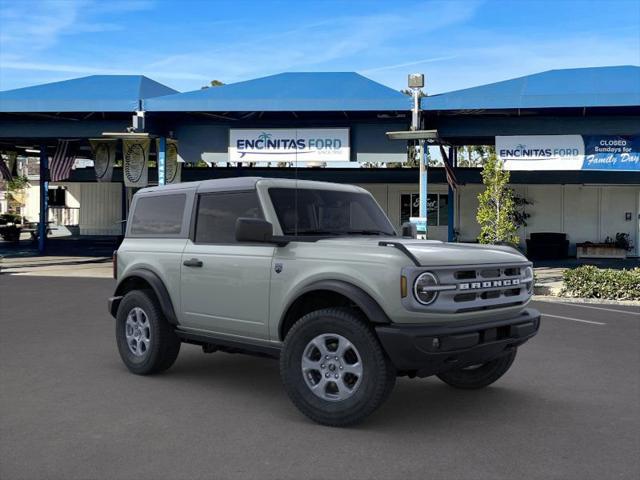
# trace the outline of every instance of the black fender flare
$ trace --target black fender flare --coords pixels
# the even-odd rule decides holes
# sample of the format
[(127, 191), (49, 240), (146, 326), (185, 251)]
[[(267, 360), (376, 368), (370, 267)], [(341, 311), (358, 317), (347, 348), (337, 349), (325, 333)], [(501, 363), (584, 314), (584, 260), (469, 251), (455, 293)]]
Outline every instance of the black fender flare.
[(308, 293), (315, 291), (331, 291), (340, 294), (349, 299), (359, 308), (372, 323), (381, 324), (387, 324), (392, 323), (387, 315), (377, 302), (369, 294), (359, 287), (348, 282), (340, 280), (322, 280), (311, 283), (297, 292), (295, 298), (289, 302), (284, 310), (280, 319), (279, 328), (281, 328), (291, 308), (299, 298)]
[(168, 291), (161, 278), (154, 272), (148, 269), (142, 268), (138, 268), (129, 272), (119, 280), (113, 298), (118, 300), (110, 301), (110, 308), (112, 316), (116, 317), (118, 307), (121, 300), (127, 290), (125, 287), (132, 279), (137, 278), (141, 279), (150, 285), (159, 303), (161, 309), (168, 322), (173, 325), (178, 325), (177, 317)]

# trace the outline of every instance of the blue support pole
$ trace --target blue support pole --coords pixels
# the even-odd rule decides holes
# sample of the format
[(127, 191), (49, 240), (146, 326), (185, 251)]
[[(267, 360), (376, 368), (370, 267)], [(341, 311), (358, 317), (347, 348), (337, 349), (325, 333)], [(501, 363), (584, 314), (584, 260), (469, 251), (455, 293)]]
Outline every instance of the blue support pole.
[[(448, 219), (448, 241), (451, 242), (453, 241), (455, 236), (454, 225), (455, 210), (454, 205), (454, 192), (450, 185), (448, 187), (448, 209), (447, 213)], [(451, 147), (449, 154), (449, 160), (451, 163), (451, 167), (455, 168), (457, 161), (457, 152), (456, 147)]]
[(427, 173), (428, 167), (428, 157), (427, 146), (424, 141), (420, 141), (421, 157), (420, 168), (419, 199), (420, 203), (419, 212), (420, 217), (423, 217), (425, 222), (425, 228), (424, 237), (425, 239), (428, 229), (427, 199), (428, 183), (428, 177)]
[(49, 171), (48, 158), (45, 144), (40, 145), (40, 164), (39, 169), (40, 177), (39, 181), (40, 187), (40, 207), (38, 231), (38, 249), (40, 254), (43, 255), (46, 250), (47, 229), (48, 223), (48, 185)]
[(158, 144), (157, 161), (158, 181), (158, 185), (166, 185), (166, 137), (160, 137)]

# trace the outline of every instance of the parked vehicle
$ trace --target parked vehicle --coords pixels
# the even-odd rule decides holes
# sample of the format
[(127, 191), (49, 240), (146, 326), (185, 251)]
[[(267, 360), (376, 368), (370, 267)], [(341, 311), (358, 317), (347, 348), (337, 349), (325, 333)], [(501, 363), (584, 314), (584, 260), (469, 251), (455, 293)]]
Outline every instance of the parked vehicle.
[(487, 387), (505, 374), (514, 361), (518, 347), (538, 333), (540, 313), (527, 307), (533, 289), (532, 263), (511, 247), (445, 243), (399, 236), (370, 193), (356, 186), (280, 179), (234, 178), (141, 189), (134, 197), (124, 240), (114, 256), (114, 267), (118, 281), (114, 296), (109, 301), (109, 310), (116, 319), (116, 340), (122, 359), (131, 372), (143, 375), (161, 372), (175, 363), (182, 342), (200, 345), (205, 352), (243, 352), (279, 358), (282, 381), (291, 400), (306, 416), (323, 425), (342, 426), (361, 421), (379, 407), (392, 391), (397, 376), (422, 377), (434, 375), (453, 387), (468, 389)]

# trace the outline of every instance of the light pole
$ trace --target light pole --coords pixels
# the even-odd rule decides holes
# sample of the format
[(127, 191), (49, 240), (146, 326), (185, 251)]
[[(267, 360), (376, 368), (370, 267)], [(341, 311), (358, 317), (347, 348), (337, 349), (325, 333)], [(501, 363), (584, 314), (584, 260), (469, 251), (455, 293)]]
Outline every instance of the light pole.
[[(417, 224), (418, 238), (426, 238), (427, 224), (427, 173), (425, 144), (424, 139), (419, 139), (416, 151), (419, 164), (419, 215), (420, 219)], [(415, 73), (408, 76), (408, 86), (412, 93), (413, 102), (411, 131), (416, 131), (420, 129), (419, 121), (420, 99), (421, 90), (424, 86), (424, 74)]]

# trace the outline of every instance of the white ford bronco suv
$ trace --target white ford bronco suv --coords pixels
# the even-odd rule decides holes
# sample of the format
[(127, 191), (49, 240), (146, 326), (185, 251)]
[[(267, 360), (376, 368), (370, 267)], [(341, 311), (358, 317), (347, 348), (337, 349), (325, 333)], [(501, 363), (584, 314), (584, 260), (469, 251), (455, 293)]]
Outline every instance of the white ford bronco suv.
[(422, 377), (434, 375), (453, 387), (468, 389), (482, 388), (496, 381), (511, 367), (518, 347), (538, 332), (541, 314), (527, 307), (533, 287), (533, 269), (525, 257), (511, 247), (445, 243), (399, 236), (373, 197), (364, 189), (348, 185), (283, 179), (231, 178), (141, 189), (134, 197), (123, 242), (113, 257), (118, 286), (107, 307), (116, 320), (116, 341), (122, 360), (131, 372), (143, 375), (161, 372), (175, 363), (182, 342), (201, 346), (204, 352), (243, 352), (279, 358), (282, 382), (293, 403), (310, 419), (325, 425), (342, 426), (358, 422), (373, 412), (391, 392), (397, 376)]

